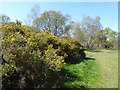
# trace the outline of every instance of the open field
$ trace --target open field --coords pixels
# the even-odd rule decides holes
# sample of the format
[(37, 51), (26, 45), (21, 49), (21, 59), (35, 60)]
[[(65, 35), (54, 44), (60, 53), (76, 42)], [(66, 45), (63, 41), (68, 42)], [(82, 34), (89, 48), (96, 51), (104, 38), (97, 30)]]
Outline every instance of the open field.
[(101, 72), (104, 79), (103, 78), (104, 83), (105, 81), (106, 83), (107, 88), (117, 88), (118, 86), (118, 51), (116, 50), (99, 50), (102, 52), (92, 53), (92, 55), (97, 59), (95, 60), (99, 63)]

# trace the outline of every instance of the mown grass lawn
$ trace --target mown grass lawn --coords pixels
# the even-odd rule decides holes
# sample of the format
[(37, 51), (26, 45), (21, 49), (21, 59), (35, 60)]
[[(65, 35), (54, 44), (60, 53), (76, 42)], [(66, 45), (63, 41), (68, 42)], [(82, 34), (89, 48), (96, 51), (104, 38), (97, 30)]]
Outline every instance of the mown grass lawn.
[(79, 61), (76, 63), (68, 64), (66, 65), (64, 70), (62, 71), (64, 76), (66, 77), (65, 81), (63, 85), (63, 87), (70, 88), (118, 88), (118, 51), (116, 50), (109, 50), (101, 49), (103, 50), (86, 51), (87, 57), (89, 58), (87, 58), (83, 61)]

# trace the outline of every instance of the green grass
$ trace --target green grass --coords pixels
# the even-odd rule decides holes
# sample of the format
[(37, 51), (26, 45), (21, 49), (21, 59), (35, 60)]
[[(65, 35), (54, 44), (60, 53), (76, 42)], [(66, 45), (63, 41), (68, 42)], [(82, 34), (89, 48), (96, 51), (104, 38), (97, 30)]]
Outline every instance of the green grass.
[(105, 83), (108, 89), (109, 88), (118, 88), (118, 52), (119, 51), (115, 50), (106, 49), (108, 50), (103, 49), (105, 50), (99, 50), (102, 52), (95, 53), (91, 53), (96, 59), (96, 60), (99, 64), (102, 75), (102, 76), (104, 79), (103, 80)]
[[(118, 70), (117, 59), (117, 50), (107, 50), (103, 49), (105, 50), (101, 50), (93, 52), (85, 52), (87, 53), (87, 57), (89, 57), (89, 59), (85, 60), (80, 62), (80, 61), (75, 64), (70, 64), (70, 63), (66, 65), (64, 70), (62, 72), (64, 76), (65, 77), (66, 77), (64, 81), (63, 87), (70, 88), (117, 88), (118, 82), (117, 73), (118, 75), (117, 68)], [(94, 58), (95, 60), (92, 59)]]

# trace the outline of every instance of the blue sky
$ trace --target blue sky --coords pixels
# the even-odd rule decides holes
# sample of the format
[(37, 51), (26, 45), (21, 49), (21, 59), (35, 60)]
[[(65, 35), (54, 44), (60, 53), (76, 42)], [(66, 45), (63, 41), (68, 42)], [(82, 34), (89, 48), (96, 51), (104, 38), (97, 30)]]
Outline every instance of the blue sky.
[[(118, 31), (118, 3), (116, 2), (34, 2), (36, 3), (32, 2), (10, 2), (2, 3), (1, 1), (0, 6), (2, 5), (2, 11), (0, 10), (1, 15), (2, 13), (9, 16), (11, 19), (11, 21), (15, 21), (17, 19), (24, 21), (24, 19), (26, 19), (28, 13), (30, 13), (31, 8), (35, 5), (41, 6), (40, 7), (40, 13), (42, 13), (47, 10), (51, 10), (60, 11), (64, 14), (68, 14), (71, 15), (73, 21), (77, 22), (81, 22), (81, 19), (82, 21), (84, 15), (89, 16), (94, 18), (96, 16), (100, 16), (101, 20), (101, 23), (105, 29), (105, 27), (110, 27), (112, 29), (116, 31)], [(24, 22), (23, 23), (24, 25)]]

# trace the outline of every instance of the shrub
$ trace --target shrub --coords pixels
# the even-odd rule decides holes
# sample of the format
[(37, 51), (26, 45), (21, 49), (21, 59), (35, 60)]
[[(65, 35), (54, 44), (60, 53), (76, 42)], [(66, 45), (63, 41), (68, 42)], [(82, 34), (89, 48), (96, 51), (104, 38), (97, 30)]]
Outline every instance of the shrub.
[(106, 48), (113, 48), (113, 43), (109, 41), (107, 41), (102, 45)]
[[(62, 49), (62, 51), (64, 51), (68, 56), (69, 57), (65, 60), (67, 61), (71, 61), (72, 60), (73, 61), (79, 59), (84, 59), (85, 57), (85, 53), (84, 52), (85, 48), (80, 44), (79, 40), (68, 38), (69, 39), (64, 39), (62, 43), (62, 47), (61, 45)], [(64, 44), (64, 42), (65, 42), (65, 43)]]
[[(29, 29), (29, 27), (22, 25), (18, 25), (14, 23), (8, 23), (2, 25), (3, 38), (2, 39), (2, 53), (4, 56), (3, 58), (5, 59), (6, 63), (3, 63), (2, 67), (3, 73), (3, 87), (7, 86), (8, 87), (46, 87), (46, 83), (49, 77), (50, 78), (52, 74), (52, 73), (60, 71), (64, 66), (66, 64), (65, 62), (81, 58), (82, 59), (85, 57), (84, 48), (79, 42), (78, 40), (70, 39), (61, 39), (57, 37), (52, 35), (50, 32), (46, 31), (45, 33), (41, 33), (33, 32)], [(12, 80), (13, 76), (19, 79), (15, 80), (17, 81)]]

